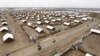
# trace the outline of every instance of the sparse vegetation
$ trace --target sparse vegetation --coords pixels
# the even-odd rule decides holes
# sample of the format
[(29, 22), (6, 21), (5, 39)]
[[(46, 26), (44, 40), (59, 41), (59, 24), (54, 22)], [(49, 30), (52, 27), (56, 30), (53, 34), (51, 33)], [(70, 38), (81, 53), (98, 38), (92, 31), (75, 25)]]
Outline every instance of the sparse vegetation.
[(97, 13), (93, 12), (89, 14), (91, 15), (90, 16), (94, 18), (100, 18), (100, 13)]

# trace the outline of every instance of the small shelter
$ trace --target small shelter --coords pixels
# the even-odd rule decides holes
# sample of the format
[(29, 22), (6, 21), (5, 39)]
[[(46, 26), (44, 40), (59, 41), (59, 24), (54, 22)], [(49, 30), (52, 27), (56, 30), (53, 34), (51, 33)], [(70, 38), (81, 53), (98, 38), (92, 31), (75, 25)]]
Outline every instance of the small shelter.
[(44, 21), (45, 24), (49, 24), (51, 22), (47, 20)]
[(98, 26), (100, 27), (100, 23)]
[(9, 33), (6, 33), (3, 37), (3, 41), (5, 42), (9, 42), (13, 40), (14, 40), (14, 38), (13, 34)]
[(50, 20), (53, 22), (56, 22), (56, 20), (54, 19)]
[(68, 22), (64, 22), (63, 25), (68, 26), (71, 24)]
[(77, 20), (74, 20), (74, 22), (79, 23), (81, 21)]
[(8, 27), (4, 26), (0, 28), (0, 32), (3, 32), (8, 31)]
[(22, 23), (26, 23), (26, 20), (21, 20)]
[(55, 28), (53, 26), (47, 25), (46, 28), (50, 30), (54, 30)]
[(38, 33), (41, 33), (45, 31), (41, 28), (39, 27), (38, 27), (35, 29)]
[(27, 24), (28, 26), (32, 26), (32, 23), (28, 22)]
[(58, 21), (62, 21), (63, 20), (59, 18), (55, 19)]
[(94, 56), (92, 54), (86, 53), (85, 56)]
[(83, 21), (87, 21), (89, 19), (87, 18), (82, 18)]
[(91, 32), (95, 33), (100, 34), (100, 30), (94, 29), (90, 29)]
[(40, 25), (43, 23), (41, 21), (37, 21), (37, 24)]
[(2, 24), (1, 22), (2, 26), (7, 25), (9, 24), (6, 22), (2, 22)]

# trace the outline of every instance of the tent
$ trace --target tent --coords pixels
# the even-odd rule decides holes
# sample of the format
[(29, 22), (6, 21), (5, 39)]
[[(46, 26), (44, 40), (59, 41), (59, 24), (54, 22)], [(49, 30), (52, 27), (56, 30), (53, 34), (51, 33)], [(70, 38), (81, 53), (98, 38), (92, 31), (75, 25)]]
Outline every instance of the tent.
[(41, 21), (37, 21), (37, 24), (41, 25), (43, 23)]
[(36, 19), (39, 21), (42, 19), (38, 18)]
[(25, 23), (27, 21), (25, 20), (21, 20), (22, 23)]
[(38, 27), (35, 29), (38, 33), (44, 32), (44, 30), (42, 28)]
[(84, 56), (94, 56), (92, 54), (86, 53), (86, 55)]
[(58, 21), (61, 21), (61, 19), (59, 18), (55, 19)]
[(66, 26), (69, 26), (71, 24), (67, 22), (62, 23)]
[(100, 23), (98, 26), (100, 27)]
[(94, 29), (89, 30), (94, 33), (100, 34), (100, 30)]
[(3, 41), (5, 42), (12, 41), (14, 39), (13, 34), (9, 33), (6, 33), (3, 37)]
[(79, 23), (81, 21), (77, 20), (74, 20), (74, 22)]
[(44, 23), (49, 24), (50, 22), (51, 21), (45, 20)]
[(7, 22), (3, 22), (1, 23), (3, 27), (3, 25), (5, 25), (9, 24)]
[(87, 21), (89, 19), (85, 18), (82, 18), (83, 21)]
[(54, 30), (55, 28), (53, 26), (47, 25), (46, 28), (50, 30)]
[(28, 22), (27, 24), (28, 26), (32, 26), (32, 23)]
[(0, 32), (4, 31), (8, 31), (8, 27), (4, 26), (0, 28)]
[(53, 22), (56, 22), (56, 20), (54, 19), (50, 20)]

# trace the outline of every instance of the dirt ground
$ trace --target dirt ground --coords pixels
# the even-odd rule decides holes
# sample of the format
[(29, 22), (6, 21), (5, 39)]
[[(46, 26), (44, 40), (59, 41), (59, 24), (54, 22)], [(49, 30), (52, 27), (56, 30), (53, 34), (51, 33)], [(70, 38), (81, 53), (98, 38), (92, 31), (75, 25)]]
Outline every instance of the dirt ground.
[(99, 49), (100, 45), (100, 35), (98, 34), (93, 33), (91, 34), (83, 40), (82, 44), (79, 46), (79, 50), (74, 50), (72, 49), (68, 51), (63, 55), (61, 56), (85, 56), (85, 53), (90, 53), (96, 56), (100, 56), (100, 47)]
[(83, 44), (81, 45), (81, 49), (86, 52), (88, 52), (97, 56), (100, 56), (100, 35), (98, 34), (92, 33), (92, 34), (83, 40)]
[(85, 56), (85, 53), (79, 50), (71, 50), (73, 49), (70, 50), (65, 54), (62, 56)]

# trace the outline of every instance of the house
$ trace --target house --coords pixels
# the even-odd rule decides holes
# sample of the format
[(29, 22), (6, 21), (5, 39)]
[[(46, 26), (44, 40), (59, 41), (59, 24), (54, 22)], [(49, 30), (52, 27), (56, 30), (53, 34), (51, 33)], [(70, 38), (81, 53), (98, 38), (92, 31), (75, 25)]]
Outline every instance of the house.
[(87, 18), (82, 18), (83, 21), (87, 21), (89, 19)]
[(33, 16), (30, 18), (34, 19), (36, 17)]
[(21, 20), (22, 23), (26, 23), (26, 20)]
[(100, 34), (100, 30), (94, 29), (90, 29), (90, 32)]
[(32, 26), (32, 23), (28, 22), (27, 24), (28, 26)]
[(50, 22), (51, 21), (45, 20), (44, 23), (49, 24)]
[(26, 20), (30, 19), (28, 18), (30, 17), (26, 17)]
[(39, 21), (42, 19), (38, 18), (36, 19)]
[(100, 23), (98, 26), (100, 27)]
[(38, 27), (35, 29), (38, 33), (41, 33), (45, 31), (41, 28), (39, 27)]
[(17, 17), (17, 20), (21, 20), (20, 16), (18, 19)]
[(14, 38), (13, 34), (9, 33), (5, 33), (7, 34), (3, 35), (3, 41), (5, 42), (9, 42), (13, 40), (14, 40)]
[(7, 31), (8, 31), (8, 27), (4, 26), (0, 28), (0, 32)]
[(41, 21), (37, 21), (37, 24), (40, 25), (43, 23)]
[(1, 22), (2, 26), (7, 25), (9, 24), (6, 22), (2, 22), (2, 24)]
[(63, 21), (59, 18), (55, 19), (58, 21)]
[(92, 54), (86, 53), (85, 56), (94, 56)]
[(68, 22), (64, 22), (63, 25), (68, 26), (71, 24)]
[(53, 26), (47, 25), (46, 28), (50, 30), (54, 30), (55, 28)]
[(77, 20), (74, 20), (75, 23), (79, 23), (81, 21)]
[(64, 18), (67, 16), (63, 15), (60, 17)]
[(53, 22), (56, 22), (56, 20), (54, 19), (50, 20)]
[(44, 18), (45, 21), (47, 18)]

